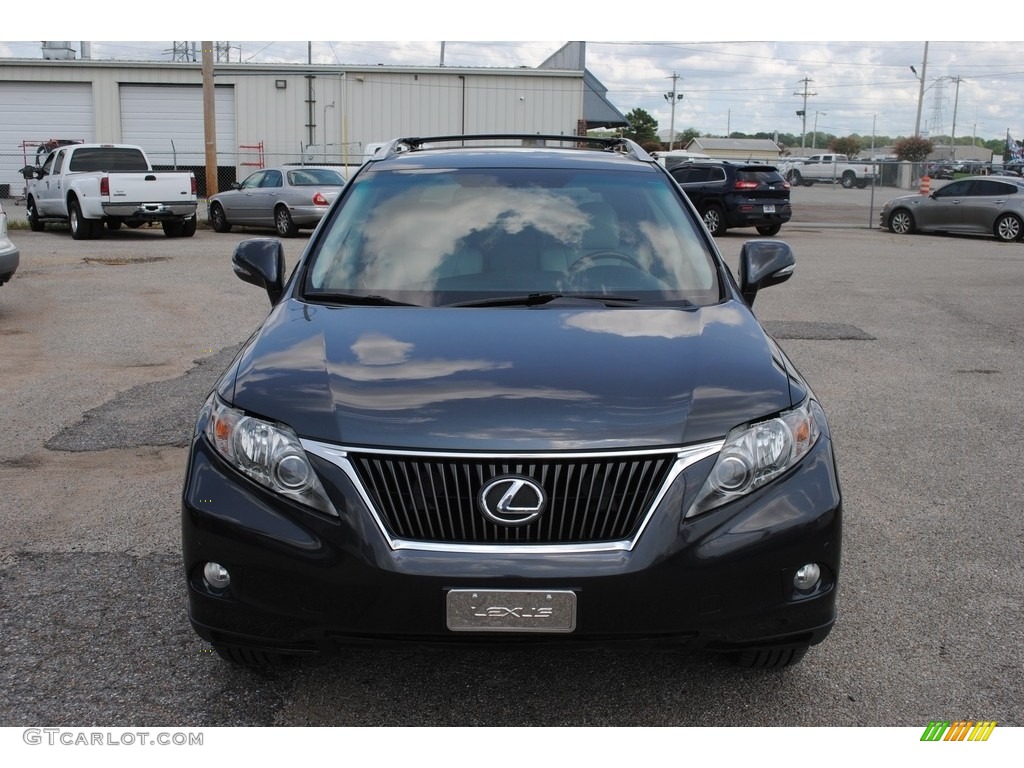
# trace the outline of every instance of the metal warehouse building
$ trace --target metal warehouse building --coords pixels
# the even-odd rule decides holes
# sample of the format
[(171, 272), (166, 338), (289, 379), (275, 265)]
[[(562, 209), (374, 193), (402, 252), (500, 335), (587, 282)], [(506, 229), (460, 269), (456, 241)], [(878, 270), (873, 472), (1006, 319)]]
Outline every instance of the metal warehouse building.
[[(585, 69), (585, 43), (570, 43), (537, 68), (471, 68), (217, 63), (214, 70), (217, 151), (220, 189), (260, 166), (295, 162), (355, 165), (361, 161), (366, 145), (399, 136), (505, 132), (574, 135), (596, 125), (625, 125), (625, 118), (605, 99), (603, 86)], [(0, 59), (0, 190), (17, 196), (24, 187), (19, 169), (35, 161), (35, 146), (49, 138), (138, 144), (144, 147), (156, 167), (188, 167), (205, 176), (202, 82), (202, 65), (195, 62), (132, 62), (97, 60)]]

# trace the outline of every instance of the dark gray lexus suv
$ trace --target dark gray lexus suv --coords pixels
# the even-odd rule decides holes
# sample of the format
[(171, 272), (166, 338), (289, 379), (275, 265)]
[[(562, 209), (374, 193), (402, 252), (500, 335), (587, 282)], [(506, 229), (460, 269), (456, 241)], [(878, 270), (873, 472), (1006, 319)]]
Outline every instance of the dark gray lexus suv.
[(259, 666), (289, 654), (335, 651), (346, 644), (385, 641), (597, 644), (644, 640), (717, 651), (746, 666), (785, 666), (826, 637), (834, 621), (840, 558), (841, 499), (828, 423), (810, 387), (750, 311), (758, 290), (790, 278), (795, 263), (789, 246), (776, 240), (750, 241), (742, 247), (738, 280), (731, 274), (699, 217), (667, 172), (631, 140), (532, 135), (406, 138), (383, 147), (347, 184), (289, 273), (278, 239), (241, 242), (232, 261), (239, 278), (266, 289), (273, 308), (218, 382), (198, 417), (183, 490), (183, 549), (191, 624), (227, 660)]

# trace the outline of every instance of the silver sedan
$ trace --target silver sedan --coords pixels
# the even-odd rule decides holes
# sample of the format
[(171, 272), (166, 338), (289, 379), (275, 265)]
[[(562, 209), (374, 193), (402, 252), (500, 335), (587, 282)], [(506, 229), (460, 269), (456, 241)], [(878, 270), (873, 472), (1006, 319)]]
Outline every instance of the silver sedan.
[(242, 182), (233, 184), (233, 189), (213, 195), (209, 202), (209, 222), (216, 232), (229, 232), (234, 225), (273, 228), (283, 237), (295, 236), (301, 228), (315, 228), (345, 183), (345, 179), (337, 168), (310, 166), (284, 166), (262, 169), (253, 173)]
[(945, 185), (928, 195), (910, 195), (896, 198), (885, 203), (880, 212), (880, 225), (897, 234), (909, 234), (917, 231), (991, 235), (1002, 241), (1009, 242), (1020, 240), (1024, 234), (1024, 180), (1007, 177), (974, 176), (957, 180)]
[(18, 249), (10, 240), (7, 235), (7, 216), (0, 205), (0, 285), (2, 285), (11, 279), (18, 268), (20, 258)]

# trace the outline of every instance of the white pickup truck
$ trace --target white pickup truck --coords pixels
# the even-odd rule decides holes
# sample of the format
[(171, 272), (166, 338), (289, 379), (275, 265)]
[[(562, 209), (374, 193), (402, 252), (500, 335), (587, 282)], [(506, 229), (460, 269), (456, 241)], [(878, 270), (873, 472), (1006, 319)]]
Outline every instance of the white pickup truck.
[(786, 168), (786, 179), (794, 186), (800, 185), (809, 186), (816, 182), (840, 183), (846, 189), (867, 187), (877, 175), (875, 168), (871, 163), (852, 163), (845, 154), (815, 154), (803, 160), (796, 160)]
[(73, 238), (77, 240), (101, 237), (105, 228), (116, 231), (122, 224), (135, 228), (149, 222), (160, 222), (167, 237), (191, 237), (196, 229), (197, 188), (194, 174), (181, 171), (154, 171), (143, 150), (138, 146), (106, 144), (75, 144), (52, 149), (41, 166), (25, 168), (24, 173), (27, 180), (26, 211), (32, 231), (42, 231), (47, 221), (68, 222)]

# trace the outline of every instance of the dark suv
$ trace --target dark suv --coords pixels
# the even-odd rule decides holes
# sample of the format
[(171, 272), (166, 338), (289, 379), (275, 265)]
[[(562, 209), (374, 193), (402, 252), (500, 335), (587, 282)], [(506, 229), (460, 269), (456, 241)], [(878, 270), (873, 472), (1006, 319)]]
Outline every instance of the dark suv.
[(697, 209), (712, 235), (722, 234), (729, 228), (755, 227), (760, 234), (768, 236), (778, 234), (783, 223), (790, 220), (792, 213), (790, 202), (790, 185), (774, 166), (726, 161), (692, 161), (672, 169), (671, 174)]
[(345, 186), (289, 274), (279, 239), (241, 242), (232, 261), (239, 278), (265, 288), (273, 308), (216, 385), (198, 416), (183, 491), (183, 551), (191, 623), (222, 657), (242, 664), (263, 665), (285, 654), (328, 652), (362, 642), (599, 644), (646, 641), (717, 650), (746, 666), (781, 666), (797, 662), (833, 625), (840, 558), (841, 498), (827, 420), (811, 389), (749, 309), (760, 289), (788, 280), (795, 266), (791, 249), (781, 241), (757, 240), (742, 247), (737, 281), (680, 189), (657, 162), (630, 140), (528, 135), (395, 140), (375, 154)]

